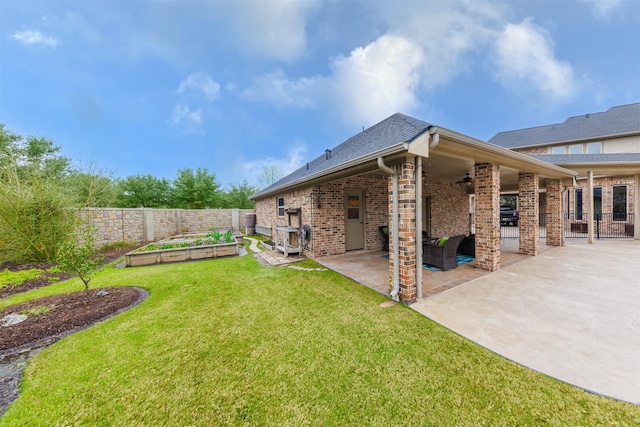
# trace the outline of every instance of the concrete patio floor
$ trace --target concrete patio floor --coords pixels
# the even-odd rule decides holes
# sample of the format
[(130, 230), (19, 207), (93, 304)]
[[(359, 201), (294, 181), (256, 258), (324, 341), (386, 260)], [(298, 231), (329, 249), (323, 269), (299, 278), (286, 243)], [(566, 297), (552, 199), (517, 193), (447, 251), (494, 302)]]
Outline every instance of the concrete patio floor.
[[(383, 257), (390, 255), (385, 251), (372, 251), (364, 250), (350, 252), (340, 255), (327, 256), (316, 259), (320, 264), (352, 279), (385, 295), (389, 296), (389, 260)], [(455, 270), (445, 271), (433, 271), (423, 268), (423, 297), (428, 297), (453, 288), (474, 279), (490, 274), (490, 272), (475, 268), (475, 261), (458, 266)], [(502, 239), (501, 244), (501, 264), (503, 268), (528, 259), (531, 257), (518, 253), (518, 239)], [(540, 244), (540, 252), (543, 253), (554, 248), (547, 246), (543, 239)]]
[[(517, 254), (517, 241), (505, 241), (502, 254), (502, 269), (493, 273), (478, 270), (470, 263), (449, 272), (424, 271), (423, 299), (411, 305), (413, 309), (467, 338), (513, 361), (589, 391), (640, 405), (640, 241), (620, 240), (603, 240), (590, 245), (583, 241), (568, 241), (565, 247), (551, 248), (541, 243), (542, 254), (534, 258)], [(364, 251), (317, 259), (323, 265), (388, 295), (388, 261), (382, 257), (386, 252)]]

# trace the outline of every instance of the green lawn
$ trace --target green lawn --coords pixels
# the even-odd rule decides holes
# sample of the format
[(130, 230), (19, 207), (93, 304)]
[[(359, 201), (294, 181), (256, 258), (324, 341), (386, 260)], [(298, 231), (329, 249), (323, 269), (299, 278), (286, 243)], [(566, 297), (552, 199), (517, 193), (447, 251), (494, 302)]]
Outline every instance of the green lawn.
[[(150, 291), (149, 299), (128, 312), (62, 340), (31, 359), (25, 373), (21, 396), (0, 419), (0, 425), (15, 426), (86, 425), (200, 425), (383, 425), (640, 425), (640, 407), (587, 393), (514, 364), (462, 338), (404, 306), (380, 308), (386, 298), (335, 273), (263, 267), (250, 256), (236, 258), (135, 268), (103, 270), (92, 282), (92, 286), (142, 286)], [(54, 293), (83, 289), (81, 282), (76, 279), (1, 301), (0, 306)], [(310, 260), (302, 265), (315, 266)]]

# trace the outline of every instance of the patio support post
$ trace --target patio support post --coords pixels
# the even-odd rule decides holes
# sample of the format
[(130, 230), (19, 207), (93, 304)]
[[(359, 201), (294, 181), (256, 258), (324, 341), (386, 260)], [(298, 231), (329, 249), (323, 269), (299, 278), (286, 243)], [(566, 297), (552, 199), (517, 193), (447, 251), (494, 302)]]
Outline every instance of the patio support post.
[(634, 217), (634, 240), (640, 240), (640, 175), (635, 175), (634, 205), (634, 209), (633, 213)]
[(417, 266), (416, 253), (416, 183), (415, 166), (412, 158), (407, 158), (400, 166), (400, 171), (398, 175), (399, 221), (398, 227), (399, 247), (399, 266), (400, 298), (405, 304), (410, 304), (416, 301), (417, 290), (416, 287), (416, 270)]
[(500, 185), (500, 175), (498, 165), (487, 163), (480, 163), (475, 165), (475, 220), (476, 242), (476, 267), (490, 271), (497, 271), (500, 267), (500, 212), (499, 207)]
[(532, 173), (525, 173), (521, 172), (519, 175), (519, 190), (518, 203), (519, 219), (518, 223), (519, 233), (519, 253), (526, 255), (536, 256), (539, 252), (539, 179), (538, 174)]
[(422, 241), (423, 220), (422, 201), (422, 177), (423, 163), (422, 156), (416, 156), (416, 199), (416, 268), (416, 276), (417, 298), (422, 300), (422, 286), (423, 272), (421, 267), (422, 265), (423, 252)]
[(594, 242), (594, 194), (593, 175), (593, 171), (589, 170), (587, 174), (588, 182), (587, 196), (588, 208), (587, 216), (588, 232), (588, 243), (593, 244)]
[(546, 237), (546, 244), (550, 246), (561, 246), (563, 237), (562, 216), (562, 185), (560, 179), (548, 179), (546, 182)]
[(386, 173), (390, 175), (390, 179), (388, 183), (389, 188), (388, 193), (392, 198), (392, 202), (389, 206), (389, 215), (391, 222), (389, 232), (392, 239), (389, 245), (389, 249), (392, 254), (389, 265), (391, 280), (391, 290), (390, 294), (391, 298), (398, 302), (399, 286), (399, 274), (398, 227), (399, 220), (398, 217), (398, 173), (393, 169), (386, 165), (382, 157), (378, 157), (378, 166)]

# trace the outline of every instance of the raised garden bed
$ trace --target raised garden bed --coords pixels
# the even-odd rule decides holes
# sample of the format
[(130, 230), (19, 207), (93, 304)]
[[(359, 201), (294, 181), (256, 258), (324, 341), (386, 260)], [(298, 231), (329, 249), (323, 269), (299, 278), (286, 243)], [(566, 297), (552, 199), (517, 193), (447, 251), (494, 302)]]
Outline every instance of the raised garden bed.
[(130, 267), (175, 262), (215, 258), (225, 256), (237, 256), (239, 253), (239, 244), (236, 238), (229, 232), (224, 235), (217, 233), (210, 233), (206, 235), (173, 236), (163, 241), (149, 244), (126, 254), (126, 265)]

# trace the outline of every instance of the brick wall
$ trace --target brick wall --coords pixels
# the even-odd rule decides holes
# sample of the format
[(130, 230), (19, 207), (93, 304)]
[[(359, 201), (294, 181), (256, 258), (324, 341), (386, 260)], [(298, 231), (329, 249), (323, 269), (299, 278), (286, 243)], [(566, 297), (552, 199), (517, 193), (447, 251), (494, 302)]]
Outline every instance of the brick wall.
[(476, 267), (494, 272), (500, 268), (500, 222), (499, 201), (500, 177), (498, 166), (494, 164), (483, 163), (475, 165), (475, 215), (476, 245)]
[(464, 188), (459, 185), (444, 182), (440, 182), (429, 179), (423, 180), (423, 196), (430, 197), (431, 205), (431, 213), (430, 218), (424, 218), (430, 225), (429, 229), (425, 229), (431, 237), (451, 236), (461, 234), (469, 234), (469, 196)]
[(545, 199), (546, 215), (546, 245), (557, 246), (562, 245), (562, 188), (561, 181), (548, 179), (546, 182), (546, 195)]
[[(148, 209), (144, 208), (132, 209), (110, 208), (87, 208), (82, 210), (81, 216), (90, 220), (97, 230), (96, 235), (96, 242), (99, 246), (120, 241), (141, 242), (145, 240), (149, 231), (144, 232), (146, 226), (151, 232), (155, 241), (172, 235), (179, 234), (181, 230), (195, 232), (212, 230), (218, 227), (232, 227), (233, 214), (238, 216), (239, 230), (243, 231), (245, 227), (245, 213), (254, 213), (254, 210), (224, 209), (190, 210), (164, 209)], [(152, 224), (146, 224), (150, 217)]]
[(519, 196), (518, 201), (520, 218), (518, 222), (519, 232), (519, 253), (527, 255), (536, 256), (539, 252), (539, 202), (538, 197), (539, 183), (537, 174), (529, 173), (519, 173)]
[[(399, 273), (400, 289), (399, 296), (402, 301), (406, 303), (411, 303), (415, 301), (417, 296), (416, 279), (416, 238), (415, 234), (416, 230), (416, 196), (415, 173), (415, 165), (410, 162), (405, 162), (399, 167), (400, 171), (398, 175), (398, 199), (399, 217), (398, 232), (399, 254)], [(393, 257), (389, 265), (389, 270), (391, 277), (393, 273)], [(389, 203), (389, 216), (393, 215), (393, 204)], [(389, 187), (389, 194), (391, 197), (392, 191), (391, 184)], [(391, 242), (389, 250), (393, 251), (393, 246)]]
[(121, 241), (140, 242), (144, 240), (142, 224), (144, 220), (143, 215), (144, 209), (86, 208), (81, 211), (81, 217), (86, 220), (90, 221), (96, 229), (96, 244), (99, 246), (110, 243)]
[[(377, 173), (369, 173), (346, 178), (319, 185), (307, 187), (299, 190), (285, 192), (255, 201), (256, 224), (271, 228), (273, 234), (275, 226), (288, 225), (288, 216), (279, 217), (277, 209), (277, 199), (284, 196), (285, 208), (301, 208), (302, 218), (302, 224), (310, 224), (312, 232), (311, 239), (303, 249), (305, 255), (313, 258), (330, 255), (341, 254), (345, 252), (345, 238), (344, 234), (345, 226), (345, 189), (358, 189), (363, 191), (364, 197), (365, 232), (365, 249), (377, 250), (382, 248), (383, 243), (381, 233), (377, 227), (388, 224), (387, 200), (387, 183), (389, 179), (386, 175)], [(292, 216), (293, 225), (298, 226), (297, 216)]]
[[(222, 226), (231, 226), (232, 218), (231, 219), (232, 211), (229, 209), (213, 209), (211, 210), (185, 210), (181, 211), (181, 222), (182, 230), (186, 232), (191, 232), (212, 231), (214, 228)], [(244, 215), (241, 215), (243, 222), (244, 220)], [(244, 226), (240, 228), (244, 231)], [(253, 210), (249, 210), (249, 212), (253, 212)]]
[(153, 209), (153, 235), (155, 239), (171, 236), (181, 233), (181, 229), (178, 222), (181, 210), (165, 209)]
[[(602, 213), (611, 215), (613, 207), (613, 186), (623, 185), (627, 186), (627, 205), (628, 213), (634, 214), (634, 204), (637, 193), (633, 176), (618, 176), (614, 177), (593, 178), (594, 187), (602, 187)], [(587, 197), (588, 191), (588, 180), (577, 180), (578, 186), (569, 188), (569, 213), (575, 213), (575, 188), (583, 188), (583, 213), (587, 214), (588, 208), (588, 201)]]

